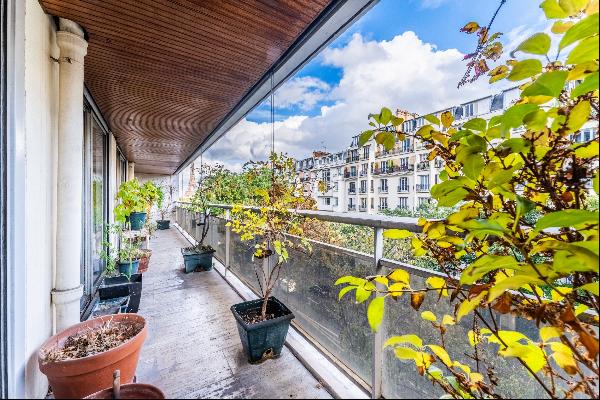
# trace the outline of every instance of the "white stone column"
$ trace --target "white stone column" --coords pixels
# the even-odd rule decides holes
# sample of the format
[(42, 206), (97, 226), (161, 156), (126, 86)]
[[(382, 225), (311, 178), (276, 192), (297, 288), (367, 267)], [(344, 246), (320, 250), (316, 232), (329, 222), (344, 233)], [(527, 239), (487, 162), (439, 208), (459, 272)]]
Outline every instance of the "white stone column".
[(133, 162), (129, 162), (128, 165), (127, 180), (133, 180), (135, 177), (135, 163)]
[(58, 332), (80, 321), (80, 299), (83, 293), (83, 287), (80, 280), (82, 237), (82, 224), (84, 132), (83, 109), (84, 75), (84, 57), (87, 52), (87, 45), (82, 28), (72, 21), (60, 19), (57, 43), (60, 49), (58, 139), (57, 202), (56, 253), (55, 282), (52, 294), (52, 300), (55, 306), (56, 316), (55, 328)]

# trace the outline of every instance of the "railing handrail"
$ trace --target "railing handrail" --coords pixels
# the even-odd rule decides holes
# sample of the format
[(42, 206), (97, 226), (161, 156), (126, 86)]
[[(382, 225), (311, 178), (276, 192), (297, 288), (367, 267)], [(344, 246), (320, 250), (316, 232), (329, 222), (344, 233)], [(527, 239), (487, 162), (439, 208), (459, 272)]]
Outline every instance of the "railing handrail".
[[(418, 224), (418, 218), (406, 217), (398, 217), (375, 214), (350, 214), (341, 212), (310, 210), (295, 210), (300, 215), (323, 221), (340, 223), (386, 229), (404, 229), (413, 232), (421, 233), (422, 229)], [(220, 208), (224, 210), (231, 210), (234, 206), (225, 204), (209, 204), (209, 207)], [(244, 209), (259, 211), (260, 207), (254, 206), (243, 206)], [(187, 202), (177, 201), (177, 203), (191, 205), (193, 203)]]

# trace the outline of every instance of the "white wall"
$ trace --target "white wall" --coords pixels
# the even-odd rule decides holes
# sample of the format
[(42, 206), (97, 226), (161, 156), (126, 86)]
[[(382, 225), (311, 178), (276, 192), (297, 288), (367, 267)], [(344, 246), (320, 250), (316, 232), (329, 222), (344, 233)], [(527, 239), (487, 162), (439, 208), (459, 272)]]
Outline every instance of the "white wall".
[(51, 60), (50, 56), (57, 58), (60, 52), (56, 44), (56, 30), (52, 19), (43, 12), (37, 0), (26, 0), (25, 33), (25, 139), (26, 166), (25, 195), (26, 219), (23, 223), (26, 231), (26, 299), (26, 347), (25, 396), (30, 397), (44, 397), (47, 391), (47, 382), (44, 375), (39, 372), (37, 361), (37, 351), (40, 344), (53, 334), (53, 313), (50, 294), (53, 287), (53, 278), (55, 225), (57, 133), (58, 91), (58, 64)]

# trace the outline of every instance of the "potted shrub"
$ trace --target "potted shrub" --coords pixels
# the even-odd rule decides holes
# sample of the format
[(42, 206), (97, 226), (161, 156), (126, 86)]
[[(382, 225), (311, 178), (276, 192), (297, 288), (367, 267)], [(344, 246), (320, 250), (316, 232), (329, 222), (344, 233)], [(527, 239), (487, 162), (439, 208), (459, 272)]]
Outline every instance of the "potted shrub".
[(75, 325), (49, 338), (40, 348), (38, 355), (38, 364), (41, 371), (47, 376), (55, 398), (82, 398), (112, 385), (114, 371), (119, 369), (123, 383), (129, 383), (133, 381), (139, 357), (141, 347), (147, 335), (147, 326), (144, 318), (135, 314), (117, 314), (92, 319)]
[(206, 184), (208, 176), (204, 176), (192, 200), (192, 209), (195, 210), (195, 216), (192, 220), (192, 227), (196, 227), (199, 230), (197, 239), (198, 243), (194, 246), (181, 249), (184, 260), (184, 266), (186, 274), (197, 270), (211, 271), (212, 267), (212, 257), (215, 251), (210, 245), (203, 244), (209, 231), (210, 223), (209, 215), (210, 211), (206, 195), (209, 189)]
[(98, 290), (100, 301), (105, 301), (116, 298), (129, 297), (126, 312), (135, 314), (138, 310), (142, 291), (142, 274), (138, 273), (139, 259), (133, 259), (140, 256), (140, 250), (133, 244), (132, 240), (125, 237), (121, 226), (117, 224), (113, 224), (107, 228), (107, 237), (111, 234), (115, 235), (114, 239), (120, 243), (122, 247), (120, 249), (108, 240), (104, 242), (105, 251), (101, 254), (106, 263), (106, 274)]
[(147, 216), (152, 206), (157, 200), (159, 196), (158, 189), (154, 183), (149, 181), (142, 185), (136, 178), (121, 184), (117, 193), (117, 199), (121, 201), (115, 208), (115, 221), (129, 223), (131, 230), (141, 230), (146, 222)]
[(161, 218), (161, 219), (156, 221), (157, 225), (157, 229), (162, 230), (169, 229), (170, 225), (170, 220), (166, 218), (171, 209), (173, 194), (173, 185), (167, 185), (166, 188), (169, 192), (165, 193), (165, 188), (161, 186), (158, 193), (157, 204)]
[[(269, 358), (275, 358), (280, 355), (293, 314), (285, 305), (271, 295), (280, 275), (281, 269), (288, 259), (288, 249), (310, 250), (310, 244), (303, 236), (303, 218), (294, 210), (310, 207), (311, 202), (303, 196), (302, 185), (297, 183), (293, 160), (283, 155), (272, 153), (268, 164), (272, 170), (270, 187), (256, 191), (261, 200), (258, 209), (250, 209), (237, 205), (231, 210), (231, 220), (228, 224), (234, 233), (238, 233), (243, 241), (251, 241), (255, 243), (253, 257), (264, 261), (262, 271), (256, 271), (257, 275), (262, 277), (260, 284), (262, 298), (233, 305), (231, 310), (236, 320), (243, 348), (250, 363), (257, 363)], [(295, 235), (294, 240), (288, 235)]]

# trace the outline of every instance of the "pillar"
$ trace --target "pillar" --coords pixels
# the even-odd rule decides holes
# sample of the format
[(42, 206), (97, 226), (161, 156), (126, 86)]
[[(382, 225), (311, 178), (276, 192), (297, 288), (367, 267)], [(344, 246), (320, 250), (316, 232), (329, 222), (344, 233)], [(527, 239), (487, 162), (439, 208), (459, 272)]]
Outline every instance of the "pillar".
[(128, 168), (127, 175), (127, 180), (133, 180), (135, 177), (135, 163), (133, 162), (128, 162), (127, 167)]
[(60, 19), (57, 35), (57, 43), (60, 49), (59, 68), (59, 104), (58, 127), (57, 205), (56, 252), (55, 281), (52, 298), (56, 314), (55, 328), (58, 332), (80, 321), (80, 299), (83, 293), (83, 287), (80, 281), (82, 238), (82, 220), (84, 132), (83, 109), (84, 77), (84, 57), (87, 52), (87, 45), (82, 28), (72, 21)]

